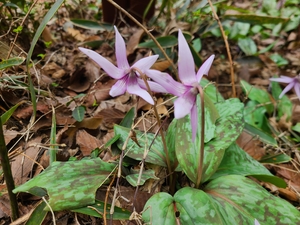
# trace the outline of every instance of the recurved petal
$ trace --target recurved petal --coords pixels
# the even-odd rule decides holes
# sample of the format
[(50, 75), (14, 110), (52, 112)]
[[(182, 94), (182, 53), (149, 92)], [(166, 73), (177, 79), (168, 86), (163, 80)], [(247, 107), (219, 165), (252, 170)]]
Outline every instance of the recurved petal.
[(138, 96), (139, 96), (149, 103), (153, 105), (154, 105), (154, 102), (150, 94), (146, 91), (141, 88), (138, 83), (137, 78), (133, 76), (129, 76), (127, 84), (127, 89), (128, 93), (137, 95)]
[(85, 48), (79, 47), (80, 52), (81, 51), (97, 63), (108, 75), (115, 79), (119, 79), (123, 77), (124, 75), (124, 71), (120, 69), (115, 66), (109, 61), (96, 52)]
[(117, 64), (120, 69), (126, 70), (130, 68), (129, 64), (127, 59), (126, 48), (125, 42), (121, 35), (118, 31), (116, 27), (117, 26), (114, 26), (115, 32), (115, 50), (116, 54)]
[(208, 75), (208, 73), (213, 62), (215, 55), (211, 55), (202, 65), (198, 71), (196, 76), (197, 78), (197, 82), (199, 83), (203, 76), (204, 75)]
[(198, 117), (197, 106), (198, 105), (194, 104), (191, 110), (191, 119), (192, 135), (192, 139), (193, 143), (196, 137), (198, 125)]
[(110, 91), (109, 94), (113, 97), (121, 95), (125, 93), (126, 91), (127, 85), (127, 81), (128, 77), (127, 76), (119, 80), (112, 86)]
[(285, 94), (289, 91), (295, 86), (295, 82), (292, 82), (288, 84), (283, 90), (279, 96), (279, 98), (282, 98), (284, 94)]
[[(152, 56), (146, 57), (139, 60), (132, 65), (131, 68), (136, 68), (140, 70), (140, 71), (144, 73), (144, 71), (145, 71), (151, 68), (151, 67), (155, 62), (159, 56), (158, 55), (154, 55)], [(138, 74), (139, 76), (139, 73)]]
[(292, 78), (287, 76), (281, 76), (278, 78), (270, 78), (271, 81), (279, 82), (283, 83), (287, 83), (294, 82), (292, 81), (296, 78)]
[(197, 82), (196, 77), (194, 61), (193, 57), (187, 42), (182, 33), (180, 29), (178, 32), (178, 74), (183, 84), (190, 85), (196, 82)]
[[(168, 91), (163, 87), (159, 84), (155, 82), (151, 81), (147, 81), (151, 90), (151, 91), (161, 93), (168, 93)], [(137, 78), (138, 84), (142, 89), (147, 90), (147, 87), (145, 83), (142, 79), (138, 78), (138, 80)]]
[(196, 97), (190, 90), (189, 90), (184, 93), (184, 94), (174, 101), (174, 117), (177, 119), (181, 118), (185, 116), (190, 113), (192, 108), (195, 103)]
[(294, 87), (296, 94), (300, 101), (300, 83), (297, 82)]
[(161, 85), (163, 88), (167, 90), (167, 92), (172, 94), (176, 96), (180, 96), (187, 90), (186, 86), (174, 80), (169, 74), (160, 72), (161, 71), (155, 70), (147, 70), (146, 69), (145, 74), (157, 83)]

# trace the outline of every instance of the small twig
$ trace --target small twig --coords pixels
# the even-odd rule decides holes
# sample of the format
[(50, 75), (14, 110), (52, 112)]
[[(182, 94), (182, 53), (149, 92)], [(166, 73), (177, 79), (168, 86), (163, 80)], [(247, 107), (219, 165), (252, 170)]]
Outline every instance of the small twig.
[(56, 222), (55, 215), (51, 207), (45, 198), (46, 197), (42, 197), (42, 199), (49, 208), (50, 211), (52, 215), (53, 225), (56, 225)]
[(201, 184), (201, 180), (203, 171), (204, 150), (204, 145), (205, 123), (204, 98), (204, 93), (202, 88), (199, 84), (197, 87), (200, 95), (201, 107), (201, 124), (200, 141), (200, 155), (197, 174), (199, 175), (197, 177), (196, 188), (199, 188)]
[[(39, 0), (35, 0), (31, 6), (30, 7), (28, 11), (24, 17), (20, 25), (20, 26), (24, 26), (22, 25), (26, 22), (25, 21), (29, 15), (30, 15), (31, 11), (35, 5)], [(7, 55), (7, 59), (9, 58), (14, 46), (17, 40), (18, 36), (19, 33), (16, 33), (15, 37), (12, 44), (11, 45), (10, 49)]]
[(123, 145), (121, 150), (121, 154), (119, 159), (119, 163), (117, 175), (116, 187), (114, 191), (114, 195), (112, 201), (112, 203), (110, 211), (110, 224), (112, 225), (113, 223), (113, 218), (115, 203), (118, 191), (119, 182), (120, 182), (122, 168), (122, 164), (124, 156), (124, 153), (129, 141), (132, 136), (133, 132), (132, 133), (131, 129)]
[(18, 206), (16, 196), (13, 192), (13, 190), (15, 186), (10, 165), (9, 161), (8, 154), (5, 142), (1, 118), (0, 119), (0, 156), (2, 169), (4, 174), (4, 178), (6, 182), (6, 185), (9, 197), (11, 209), (11, 218), (14, 222), (19, 216)]
[(138, 21), (128, 12), (119, 5), (112, 0), (108, 0), (108, 2), (109, 2), (119, 10), (125, 14), (127, 16), (135, 23), (144, 30), (147, 34), (153, 41), (157, 46), (163, 54), (172, 67), (176, 76), (177, 80), (179, 80), (176, 67), (173, 62), (169, 57), (162, 47), (153, 35), (149, 32), (145, 26), (144, 26)]
[(112, 186), (116, 176), (116, 173), (115, 173), (112, 180), (109, 185), (106, 192), (105, 200), (104, 204), (103, 219), (104, 225), (107, 225), (106, 212), (107, 204), (109, 193), (111, 189), (111, 185)]
[[(155, 116), (157, 120), (158, 125), (160, 128), (161, 124), (161, 123), (159, 115), (157, 109), (157, 103), (153, 97), (153, 95), (149, 85), (147, 79), (146, 75), (142, 73), (139, 69), (135, 68), (132, 69), (136, 70), (139, 74), (140, 73), (141, 78), (143, 79), (147, 88), (147, 90), (153, 99), (154, 103), (153, 109), (154, 111)], [(173, 171), (172, 170), (169, 156), (166, 141), (165, 136), (162, 129), (159, 129), (163, 144), (164, 148), (165, 156), (166, 154), (166, 158), (165, 160), (167, 165), (168, 171), (169, 174), (172, 174)], [(170, 184), (172, 184), (172, 180), (173, 176), (171, 175), (170, 178)]]
[[(142, 159), (140, 168), (139, 175), (137, 182), (137, 186), (134, 194), (133, 201), (133, 210), (131, 211), (135, 211), (135, 203), (140, 183), (141, 178), (145, 163), (146, 158), (159, 132), (160, 129), (161, 131), (161, 127), (160, 127), (155, 134), (154, 137), (151, 142), (148, 148), (145, 144), (145, 151), (144, 149), (143, 159)], [(146, 139), (147, 141), (147, 135), (145, 135)], [(145, 128), (145, 124), (143, 124), (144, 126), (144, 130)]]
[(236, 97), (236, 89), (235, 85), (234, 70), (232, 58), (230, 51), (230, 50), (226, 34), (225, 33), (219, 18), (217, 14), (211, 1), (212, 0), (208, 0), (208, 2), (210, 6), (214, 16), (217, 21), (223, 38), (225, 45), (227, 53), (230, 66), (231, 81), (232, 89), (233, 94), (232, 94), (235, 99)]

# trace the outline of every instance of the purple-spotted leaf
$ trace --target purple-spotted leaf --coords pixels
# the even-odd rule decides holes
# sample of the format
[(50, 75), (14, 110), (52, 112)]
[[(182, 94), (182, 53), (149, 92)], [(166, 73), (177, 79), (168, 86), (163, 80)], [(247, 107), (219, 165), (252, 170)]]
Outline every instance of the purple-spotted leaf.
[(132, 174), (126, 176), (126, 180), (133, 186), (135, 187), (139, 185), (144, 185), (144, 184), (147, 180), (152, 179), (158, 180), (159, 178), (155, 176), (155, 171), (153, 170), (146, 170), (142, 172), (141, 177), (139, 182), (138, 182), (140, 174), (139, 175), (140, 169), (136, 169), (138, 170), (131, 170)]
[(210, 182), (203, 190), (187, 187), (181, 189), (175, 193), (174, 197), (168, 194), (163, 192), (156, 194), (149, 199), (144, 207), (143, 217), (144, 222), (152, 224), (169, 225), (183, 224), (200, 225), (204, 224), (215, 225), (230, 225), (234, 224), (253, 225), (256, 218), (262, 224), (280, 224), (285, 225), (294, 224), (298, 224), (300, 213), (296, 208), (284, 200), (272, 195), (259, 185), (247, 178), (237, 175), (231, 175), (218, 178)]
[[(258, 184), (251, 180), (242, 176), (236, 175), (229, 175), (220, 177), (210, 182), (203, 190), (212, 197), (222, 210), (221, 212), (223, 217), (226, 218), (227, 224), (253, 224), (253, 221), (245, 222), (242, 220), (238, 220), (243, 213), (248, 217), (255, 218), (262, 224), (277, 224), (284, 225), (297, 224), (299, 223), (300, 213), (296, 208), (286, 201), (271, 194)], [(232, 221), (233, 218), (236, 222)]]
[(49, 204), (54, 211), (57, 211), (67, 209), (74, 209), (94, 204), (95, 202), (95, 193), (98, 187), (99, 187), (108, 180), (111, 173), (114, 169), (115, 165), (103, 161), (99, 158), (94, 159), (84, 159), (79, 161), (59, 162), (54, 162), (45, 170), (43, 172), (26, 183), (18, 187), (13, 190), (14, 193), (23, 192), (33, 193), (38, 188), (46, 189), (49, 196)]
[[(209, 124), (210, 118), (206, 115), (209, 113), (205, 113), (206, 118), (205, 131), (205, 136), (210, 134), (206, 133), (210, 126), (215, 126), (214, 136), (209, 142), (205, 143), (204, 150), (204, 156), (201, 183), (205, 182), (214, 174), (222, 160), (226, 148), (230, 146), (242, 132), (244, 124), (243, 119), (243, 107), (245, 106), (236, 99), (230, 99), (220, 103), (215, 104), (216, 110), (220, 116), (213, 125), (212, 120)], [(191, 131), (189, 116), (179, 120), (176, 129), (176, 142), (175, 149), (177, 158), (182, 169), (192, 182), (196, 182), (197, 181), (200, 153), (200, 138), (197, 134), (195, 141), (192, 143), (192, 129)], [(200, 121), (198, 127), (199, 133), (201, 130)], [(207, 104), (209, 107), (213, 107), (211, 105)]]
[(210, 179), (215, 179), (215, 178), (227, 175), (255, 176), (260, 180), (266, 181), (274, 184), (279, 187), (284, 188), (286, 187), (286, 183), (282, 179), (271, 174), (268, 169), (267, 169), (260, 163), (254, 159), (250, 156), (235, 143), (230, 146), (230, 147), (226, 149), (224, 156), (221, 163), (218, 168), (218, 170), (214, 173)]
[[(145, 133), (135, 130), (137, 140), (138, 144), (134, 142), (131, 138), (128, 142), (126, 150), (126, 156), (136, 160), (142, 160), (143, 158), (145, 147), (149, 147), (153, 139), (155, 139), (147, 156), (145, 160), (146, 162), (166, 167), (166, 158), (161, 138), (159, 135), (155, 137), (155, 135), (151, 133)], [(115, 124), (114, 129), (115, 135), (120, 135), (119, 139), (117, 143), (117, 147), (121, 149), (128, 136), (130, 129)], [(175, 155), (174, 151), (169, 151), (169, 158), (172, 166), (176, 161)], [(171, 136), (171, 134), (168, 135)], [(144, 136), (147, 135), (147, 139), (146, 136)]]

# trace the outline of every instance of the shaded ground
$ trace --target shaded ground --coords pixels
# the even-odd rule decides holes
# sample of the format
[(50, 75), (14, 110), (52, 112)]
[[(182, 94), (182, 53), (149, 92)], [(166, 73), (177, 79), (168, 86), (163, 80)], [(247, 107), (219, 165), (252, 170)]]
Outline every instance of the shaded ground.
[[(1, 96), (1, 114), (20, 101), (24, 101), (4, 127), (6, 141), (12, 163), (12, 172), (17, 186), (38, 174), (49, 165), (49, 157), (48, 153), (52, 120), (52, 107), (55, 107), (57, 130), (56, 140), (59, 145), (58, 161), (67, 161), (71, 156), (80, 159), (90, 155), (95, 148), (101, 149), (100, 157), (105, 161), (116, 160), (109, 149), (103, 146), (113, 137), (113, 124), (119, 124), (129, 110), (137, 106), (137, 121), (142, 120), (137, 126), (138, 130), (155, 132), (158, 128), (149, 104), (128, 94), (115, 98), (110, 97), (109, 91), (115, 81), (105, 74), (95, 63), (80, 52), (77, 47), (88, 41), (98, 41), (94, 49), (115, 64), (114, 33), (105, 29), (98, 31), (80, 28), (69, 22), (70, 18), (90, 18), (96, 13), (86, 6), (77, 7), (68, 4), (59, 10), (55, 18), (50, 22), (41, 39), (53, 42), (49, 48), (41, 40), (34, 51), (35, 66), (30, 69), (38, 95), (37, 110), (37, 119), (32, 127), (28, 127), (33, 111), (28, 92), (23, 86), (27, 84), (26, 67), (22, 65), (2, 71)], [(237, 92), (237, 97), (246, 103), (248, 98), (242, 91), (239, 81), (242, 79), (262, 89), (270, 91), (270, 78), (276, 75), (294, 76), (300, 73), (300, 26), (294, 29), (264, 38), (261, 32), (251, 37), (260, 51), (276, 41), (271, 50), (257, 55), (246, 56), (235, 40), (229, 39), (230, 50), (233, 57)], [(283, 118), (276, 120), (276, 115), (267, 115), (268, 122), (277, 133), (278, 148), (271, 147), (245, 132), (238, 140), (239, 145), (258, 161), (268, 154), (272, 155), (280, 153), (290, 156), (292, 160), (274, 163), (264, 164), (273, 174), (285, 179), (289, 188), (281, 189), (268, 183), (259, 183), (271, 192), (287, 200), (299, 208), (300, 177), (299, 172), (299, 140), (294, 135), (300, 135), (295, 131), (291, 135), (291, 128), (300, 121), (300, 107), (299, 100), (293, 92), (289, 92), (288, 96), (293, 102), (293, 112), (290, 121)], [(162, 14), (157, 23), (167, 21), (166, 29), (153, 25), (152, 33), (157, 37), (168, 35), (176, 35), (179, 28), (196, 37), (200, 36), (202, 45), (199, 55), (202, 61), (212, 54), (217, 55), (207, 78), (216, 83), (224, 98), (232, 97), (232, 88), (230, 84), (230, 67), (223, 39), (210, 34), (201, 35), (192, 24), (178, 20), (167, 20), (167, 14)], [(138, 44), (149, 39), (142, 30), (133, 25), (127, 24), (119, 29), (127, 44), (127, 53), (130, 64), (151, 53), (149, 48), (137, 48)], [(63, 211), (55, 214), (59, 224), (96, 224), (100, 224), (100, 220), (86, 216)], [(157, 94), (159, 113), (166, 121), (164, 130), (173, 117), (172, 101), (169, 96)], [(166, 188), (163, 183), (150, 182), (140, 189), (137, 208), (138, 213), (151, 194)], [(121, 181), (122, 196), (130, 201), (119, 200), (118, 205), (131, 210), (135, 189), (129, 186), (127, 182)], [(29, 195), (19, 194), (21, 216), (26, 215), (35, 205), (38, 199)], [(10, 212), (7, 196), (3, 195), (0, 202), (0, 214), (3, 224), (7, 223)], [(82, 122), (76, 122), (72, 113), (77, 106), (84, 106), (86, 111)], [(289, 62), (281, 67), (269, 57), (276, 52)], [(161, 60), (154, 65), (157, 70), (172, 72), (166, 60)], [(26, 53), (29, 48), (29, 42), (22, 43), (26, 37), (21, 33), (17, 43)], [(7, 47), (10, 39), (14, 34), (10, 33), (2, 36), (2, 44)], [(250, 10), (251, 5), (237, 1), (233, 6)], [(97, 197), (104, 200), (107, 187), (103, 186), (97, 193)], [(158, 171), (158, 177), (165, 178), (165, 171)], [(51, 224), (52, 219), (49, 215), (43, 224)], [(169, 50), (176, 52), (178, 47), (174, 44)], [(21, 53), (17, 47), (12, 55)], [(26, 26), (30, 27), (34, 20), (30, 20)], [(205, 19), (203, 26), (211, 23)], [(171, 57), (176, 63), (176, 57), (170, 53)], [(5, 184), (0, 185), (5, 194)], [(276, 105), (276, 100), (272, 99), (272, 104)]]

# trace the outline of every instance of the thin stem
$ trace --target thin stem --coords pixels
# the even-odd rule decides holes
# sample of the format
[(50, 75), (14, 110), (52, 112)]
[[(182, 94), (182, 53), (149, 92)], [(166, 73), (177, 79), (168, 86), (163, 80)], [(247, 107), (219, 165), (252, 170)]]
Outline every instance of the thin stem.
[(197, 85), (198, 90), (200, 95), (201, 107), (201, 124), (200, 141), (200, 156), (198, 166), (199, 164), (197, 173), (198, 175), (197, 177), (196, 188), (200, 188), (202, 175), (203, 171), (203, 167), (204, 151), (204, 146), (205, 122), (204, 105), (204, 93), (202, 87), (199, 85)]
[(232, 94), (235, 99), (236, 97), (236, 91), (234, 75), (234, 70), (232, 58), (230, 51), (230, 50), (226, 34), (225, 33), (219, 18), (217, 14), (211, 1), (212, 0), (208, 0), (208, 2), (210, 6), (214, 16), (217, 21), (223, 38), (225, 45), (227, 53), (230, 66), (231, 81), (232, 89), (233, 94)]
[(16, 195), (13, 192), (13, 188), (14, 190), (15, 186), (9, 161), (8, 154), (5, 142), (1, 118), (0, 119), (0, 156), (2, 169), (4, 174), (4, 178), (6, 182), (7, 189), (10, 201), (11, 211), (11, 218), (14, 222), (19, 216), (18, 206), (17, 201)]
[[(147, 78), (145, 74), (144, 74), (137, 68), (132, 68), (135, 70), (140, 73), (141, 77), (145, 83), (147, 90), (153, 99), (154, 103), (153, 109), (157, 120), (158, 126), (161, 127), (161, 123), (159, 115), (157, 109), (157, 103), (153, 97), (153, 95), (149, 85), (146, 78)], [(160, 129), (160, 133), (162, 140), (164, 148), (164, 150), (166, 157), (165, 161), (166, 161), (167, 166), (169, 174), (173, 174), (172, 173), (172, 170), (170, 161), (167, 147), (166, 143), (165, 136), (162, 129)], [(172, 175), (170, 177), (170, 184), (172, 184)]]
[(149, 32), (145, 26), (144, 26), (138, 21), (129, 13), (124, 9), (112, 0), (108, 0), (108, 2), (109, 2), (119, 10), (127, 16), (135, 23), (144, 30), (147, 34), (153, 41), (157, 46), (163, 54), (172, 67), (176, 76), (177, 80), (179, 80), (178, 73), (177, 75), (177, 70), (173, 62), (166, 53), (163, 49), (162, 47), (153, 35)]

